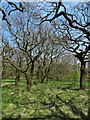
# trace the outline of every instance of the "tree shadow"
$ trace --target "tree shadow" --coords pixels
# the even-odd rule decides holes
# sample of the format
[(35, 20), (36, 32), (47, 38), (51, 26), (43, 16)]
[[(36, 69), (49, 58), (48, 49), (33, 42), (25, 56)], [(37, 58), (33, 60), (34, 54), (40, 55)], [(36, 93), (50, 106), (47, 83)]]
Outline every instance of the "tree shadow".
[[(41, 102), (46, 108), (47, 106), (50, 111), (51, 109), (49, 108), (54, 107), (55, 109), (55, 111), (52, 110), (51, 114), (49, 115), (39, 116), (35, 116), (28, 118), (21, 118), (21, 117), (20, 113), (19, 116), (16, 118), (12, 118), (12, 116), (11, 116), (8, 118), (2, 118), (2, 120), (89, 120), (89, 114), (88, 115), (88, 116), (85, 115), (81, 109), (79, 109), (75, 106), (73, 100), (77, 97), (74, 97), (68, 100), (70, 101), (66, 102), (65, 100), (61, 100), (63, 99), (59, 97), (61, 96), (56, 95), (56, 101), (50, 100), (49, 98), (50, 102), (50, 103), (45, 102), (47, 101)], [(64, 105), (69, 106), (69, 107), (71, 111), (74, 115), (77, 115), (81, 118), (73, 118), (71, 117), (63, 111), (62, 112), (62, 108), (61, 110), (60, 107), (58, 103), (64, 103)], [(90, 112), (89, 110), (88, 114), (89, 112)]]
[(67, 88), (60, 88), (63, 90), (77, 90), (77, 91), (81, 89), (77, 88), (65, 87)]
[(64, 86), (58, 86), (57, 89), (68, 90), (80, 90), (79, 85), (78, 87), (72, 84), (64, 84)]

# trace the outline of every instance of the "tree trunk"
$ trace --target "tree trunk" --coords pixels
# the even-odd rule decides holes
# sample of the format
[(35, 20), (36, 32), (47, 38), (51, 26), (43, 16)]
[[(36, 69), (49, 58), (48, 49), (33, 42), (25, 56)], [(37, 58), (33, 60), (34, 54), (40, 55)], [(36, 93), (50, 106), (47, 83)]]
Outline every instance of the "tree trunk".
[(40, 69), (41, 69), (39, 65), (37, 72), (37, 74), (36, 74), (38, 81), (40, 78), (40, 71), (41, 73)]
[(45, 78), (45, 74), (43, 73), (41, 77), (41, 84), (44, 83)]
[(19, 76), (17, 75), (15, 79), (15, 85), (17, 86), (20, 80), (20, 74)]
[(81, 62), (80, 73), (80, 89), (85, 89), (84, 83), (85, 79), (85, 62)]
[(34, 73), (34, 61), (32, 61), (30, 73), (31, 77), (32, 80)]
[(48, 84), (49, 79), (48, 75), (46, 75), (46, 81)]
[(17, 86), (20, 80), (20, 74), (19, 70), (16, 70), (16, 73), (15, 84)]
[(50, 66), (49, 67), (46, 71), (45, 74), (46, 72), (46, 82), (48, 82), (49, 78)]
[(39, 73), (40, 71), (40, 82), (41, 84), (44, 83), (45, 75), (45, 73), (43, 69), (45, 68), (41, 67)]
[(58, 75), (56, 78), (57, 82), (58, 80)]
[(32, 80), (30, 76), (26, 73), (24, 73), (27, 83), (27, 90), (29, 91), (32, 85)]

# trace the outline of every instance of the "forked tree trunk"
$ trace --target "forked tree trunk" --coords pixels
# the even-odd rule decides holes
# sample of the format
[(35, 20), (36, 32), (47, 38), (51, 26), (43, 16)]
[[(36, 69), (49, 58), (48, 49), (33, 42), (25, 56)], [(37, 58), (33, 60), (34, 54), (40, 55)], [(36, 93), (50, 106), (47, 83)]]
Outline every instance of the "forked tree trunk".
[(84, 83), (85, 81), (85, 62), (81, 62), (80, 73), (80, 89), (85, 89)]

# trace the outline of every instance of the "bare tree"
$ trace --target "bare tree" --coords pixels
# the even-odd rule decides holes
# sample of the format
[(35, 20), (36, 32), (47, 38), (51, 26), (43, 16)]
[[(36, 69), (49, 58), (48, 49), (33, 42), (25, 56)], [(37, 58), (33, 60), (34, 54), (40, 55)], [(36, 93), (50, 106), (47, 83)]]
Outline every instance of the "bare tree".
[[(12, 26), (5, 26), (3, 27), (5, 31), (6, 32), (3, 32), (3, 36), (4, 36), (2, 39), (4, 49), (3, 50), (3, 54), (2, 54), (5, 60), (6, 59), (16, 70), (16, 81), (18, 81), (20, 77), (19, 76), (19, 71), (24, 74), (27, 81), (27, 89), (31, 89), (30, 88), (32, 85), (32, 81), (34, 66), (35, 61), (37, 60), (42, 53), (41, 49), (41, 45), (43, 44), (42, 40), (43, 41), (40, 37), (39, 32), (40, 29), (36, 28), (36, 26), (32, 25), (32, 22), (30, 20), (32, 19), (31, 14), (32, 13), (28, 13), (27, 10), (26, 11), (23, 15), (21, 14), (17, 14), (17, 15), (19, 18), (12, 19)], [(26, 19), (27, 20), (24, 20), (25, 16), (27, 16)], [(7, 31), (7, 34), (4, 33), (6, 33)]]
[[(61, 2), (55, 2), (53, 3), (49, 3), (51, 4), (51, 8), (50, 12), (49, 10), (46, 11), (48, 11), (47, 15), (42, 18), (43, 20), (42, 22), (46, 21), (50, 21), (51, 22), (57, 18), (61, 18), (59, 17), (63, 16), (63, 20), (65, 20), (69, 23), (68, 24), (70, 27), (80, 31), (86, 35), (85, 37), (90, 40), (89, 35), (90, 34), (88, 29), (86, 28), (90, 25), (90, 21), (89, 21), (86, 20), (88, 16), (89, 18), (89, 16), (87, 12), (88, 7), (90, 3), (89, 2), (85, 3), (79, 3), (72, 8), (73, 10), (78, 10), (76, 11), (73, 12), (75, 13), (70, 13), (67, 8), (67, 5), (63, 5), (65, 4)], [(78, 11), (80, 14), (81, 12), (81, 17), (77, 12)], [(49, 20), (49, 17), (52, 13), (52, 18), (51, 16)], [(83, 22), (82, 20), (83, 18)]]
[(8, 17), (12, 14), (11, 13), (15, 12), (16, 11), (23, 12), (24, 10), (24, 3), (20, 2), (16, 4), (17, 3), (11, 2), (6, 0), (6, 3), (1, 1), (0, 3), (1, 5), (0, 10), (2, 13), (2, 20), (6, 21), (7, 24), (11, 26), (11, 22)]
[[(51, 11), (49, 11), (47, 15), (44, 17), (43, 18), (42, 22), (46, 21), (50, 21), (52, 26), (54, 26), (55, 30), (54, 30), (57, 37), (57, 41), (56, 41), (58, 44), (58, 38), (61, 45), (62, 44), (64, 48), (72, 52), (73, 53), (75, 53), (75, 57), (77, 57), (81, 63), (81, 65), (80, 72), (81, 70), (80, 77), (80, 89), (82, 89), (84, 88), (83, 84), (85, 73), (85, 65), (87, 61), (85, 60), (88, 52), (90, 49), (90, 44), (89, 31), (88, 26), (90, 25), (90, 21), (88, 21), (88, 17), (89, 17), (87, 10), (88, 10), (88, 6), (86, 6), (90, 3), (83, 3), (77, 4), (72, 7), (72, 12), (71, 14), (71, 10), (66, 7), (68, 6), (63, 4), (65, 3), (60, 2), (56, 2), (54, 3), (50, 3), (51, 5)], [(52, 17), (48, 17), (51, 15), (52, 15)], [(62, 43), (63, 40), (63, 45)]]
[(52, 63), (55, 62), (53, 61), (57, 59), (63, 54), (64, 50), (62, 47), (63, 46), (53, 44), (53, 41), (55, 38), (54, 34), (52, 32), (52, 28), (48, 27), (43, 28), (45, 29), (42, 28), (41, 34), (44, 40), (44, 44), (42, 46), (42, 51), (43, 51), (41, 56), (39, 57), (38, 62), (38, 70), (39, 68), (38, 75), (42, 76), (41, 77), (41, 83), (43, 83), (45, 79), (48, 81), (49, 75), (50, 72), (52, 68)]

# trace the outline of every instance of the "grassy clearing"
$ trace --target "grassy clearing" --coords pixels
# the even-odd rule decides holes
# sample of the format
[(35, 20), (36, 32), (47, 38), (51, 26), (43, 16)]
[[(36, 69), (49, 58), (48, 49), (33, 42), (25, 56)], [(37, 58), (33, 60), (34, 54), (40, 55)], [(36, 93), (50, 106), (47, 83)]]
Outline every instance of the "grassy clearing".
[(3, 87), (2, 90), (2, 96), (3, 102), (2, 106), (3, 118), (30, 118), (34, 119), (35, 118), (37, 120), (37, 118), (40, 120), (44, 119), (49, 120), (47, 119), (53, 120), (51, 119), (60, 120), (64, 120), (77, 119), (84, 120), (88, 114), (88, 89), (84, 90), (79, 90), (77, 89), (79, 85), (78, 83), (74, 84), (70, 84), (70, 81), (69, 83), (60, 81), (50, 81), (50, 82), (42, 84), (33, 85), (33, 86), (30, 91), (26, 91), (25, 86), (21, 85), (23, 86), (20, 85), (17, 87), (9, 85)]

